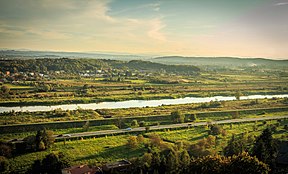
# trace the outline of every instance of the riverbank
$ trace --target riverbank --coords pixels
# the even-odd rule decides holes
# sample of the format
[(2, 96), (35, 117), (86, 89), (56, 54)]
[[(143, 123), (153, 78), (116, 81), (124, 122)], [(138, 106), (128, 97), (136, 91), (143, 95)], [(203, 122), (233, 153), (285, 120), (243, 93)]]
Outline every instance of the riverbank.
[[(87, 104), (74, 104), (58, 105), (44, 106), (46, 105), (38, 106), (13, 106), (15, 107), (8, 106), (4, 107), (0, 107), (0, 113), (3, 112), (20, 112), (27, 111), (31, 112), (42, 111), (49, 111), (57, 109), (66, 110), (77, 110), (78, 108), (85, 109), (107, 109), (130, 108), (153, 107), (164, 105), (186, 104), (195, 103), (203, 103), (213, 101), (228, 101), (235, 100), (237, 99), (233, 96), (216, 96), (212, 97), (190, 97), (171, 99), (148, 100), (134, 100), (110, 102), (89, 103)], [(268, 99), (275, 98), (283, 98), (288, 97), (288, 94), (280, 94), (276, 95), (258, 95), (240, 96), (239, 100), (257, 99), (261, 99), (268, 98)]]

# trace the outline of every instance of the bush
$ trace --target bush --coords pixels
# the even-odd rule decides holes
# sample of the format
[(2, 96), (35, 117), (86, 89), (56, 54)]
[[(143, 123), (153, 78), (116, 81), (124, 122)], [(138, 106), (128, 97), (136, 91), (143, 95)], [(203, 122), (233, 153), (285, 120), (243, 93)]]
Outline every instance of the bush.
[(146, 132), (149, 132), (150, 130), (150, 126), (146, 126), (145, 129)]
[(143, 143), (145, 140), (142, 134), (139, 134), (137, 137), (138, 144), (139, 143)]
[(1, 86), (1, 90), (3, 94), (8, 94), (10, 92), (10, 88), (7, 86)]
[(11, 157), (12, 153), (12, 151), (11, 147), (5, 144), (1, 144), (0, 147), (0, 156), (4, 156), (8, 158)]
[(250, 173), (259, 174), (268, 174), (270, 170), (267, 164), (264, 163), (260, 161), (254, 156), (255, 157), (249, 156), (250, 155), (246, 152), (244, 152), (238, 155), (234, 155), (229, 162), (227, 167), (226, 170), (227, 173), (231, 173), (246, 174)]
[(190, 118), (192, 122), (196, 121), (197, 120), (197, 116), (194, 112), (194, 114), (191, 114)]
[(139, 125), (137, 120), (132, 120), (131, 125), (133, 127), (138, 127)]
[(129, 136), (127, 144), (130, 148), (136, 148), (138, 145), (137, 137), (135, 136)]
[(218, 125), (211, 125), (210, 128), (209, 134), (213, 135), (217, 135), (221, 134), (222, 130), (222, 127)]
[(201, 158), (197, 158), (191, 161), (190, 170), (194, 172), (194, 173), (205, 174), (217, 173), (222, 173), (223, 171), (223, 167), (222, 167), (225, 163), (224, 158), (218, 155), (216, 156), (212, 156), (208, 155), (210, 156), (205, 156)]
[(142, 127), (146, 126), (146, 122), (144, 121), (140, 121), (139, 124), (140, 127)]
[(89, 130), (90, 125), (89, 121), (85, 121), (87, 122), (83, 125), (83, 131), (85, 131), (85, 132)]
[(239, 113), (240, 112), (236, 111), (232, 113), (232, 117), (233, 119), (237, 119), (240, 118)]
[(179, 123), (184, 123), (185, 117), (180, 111), (175, 111), (171, 113), (171, 119), (174, 121), (172, 122)]
[(152, 146), (160, 147), (163, 143), (163, 141), (159, 135), (157, 134), (152, 134), (149, 136), (150, 140)]
[(56, 174), (62, 174), (61, 169), (65, 168), (70, 166), (69, 160), (65, 158), (64, 154), (60, 152), (58, 153), (53, 153), (46, 155), (44, 159), (40, 161), (41, 160), (36, 160), (28, 172), (29, 173), (39, 173)]
[(255, 157), (251, 157), (248, 153), (244, 152), (243, 153), (236, 155), (235, 155), (231, 158), (229, 158), (217, 155), (215, 156), (207, 156), (200, 158), (199, 158), (192, 160), (190, 169), (191, 173), (199, 173), (203, 174), (218, 173), (229, 173), (246, 174), (250, 173), (261, 174), (268, 174), (270, 170), (267, 164), (264, 163), (260, 161)]
[(4, 156), (0, 156), (0, 173), (4, 172), (3, 173), (6, 171), (8, 171), (9, 167), (9, 162)]

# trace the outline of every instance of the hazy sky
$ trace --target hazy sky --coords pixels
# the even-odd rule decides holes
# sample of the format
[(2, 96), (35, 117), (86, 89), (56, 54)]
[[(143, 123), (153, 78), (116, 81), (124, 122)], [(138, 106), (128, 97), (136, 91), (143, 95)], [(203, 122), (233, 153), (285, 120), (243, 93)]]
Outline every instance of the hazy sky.
[(288, 0), (0, 0), (0, 48), (66, 51), (89, 51), (120, 52), (138, 54), (171, 55), (198, 56), (229, 56), (252, 57), (283, 58), (288, 59)]

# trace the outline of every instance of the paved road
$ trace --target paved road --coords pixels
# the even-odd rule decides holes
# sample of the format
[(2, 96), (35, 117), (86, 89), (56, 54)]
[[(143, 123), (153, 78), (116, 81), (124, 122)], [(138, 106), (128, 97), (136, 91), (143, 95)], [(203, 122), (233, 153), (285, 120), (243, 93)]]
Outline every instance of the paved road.
[[(83, 137), (103, 136), (108, 135), (115, 134), (132, 133), (141, 132), (145, 131), (145, 127), (137, 127), (139, 128), (134, 128), (130, 130), (126, 129), (108, 130), (98, 131), (92, 132), (88, 132), (69, 134), (65, 134), (61, 136), (57, 135), (55, 135), (55, 136), (57, 140), (74, 138)], [(228, 120), (216, 121), (210, 122), (213, 124), (223, 124), (232, 123), (251, 122), (256, 121), (271, 120), (275, 120), (279, 119), (288, 118), (288, 116), (272, 116), (268, 117), (254, 118), (234, 119)], [(171, 129), (176, 128), (181, 128), (198, 126), (207, 125), (207, 122), (202, 122), (194, 123), (190, 122), (192, 123), (173, 124), (167, 125), (151, 126), (150, 129), (151, 130)]]

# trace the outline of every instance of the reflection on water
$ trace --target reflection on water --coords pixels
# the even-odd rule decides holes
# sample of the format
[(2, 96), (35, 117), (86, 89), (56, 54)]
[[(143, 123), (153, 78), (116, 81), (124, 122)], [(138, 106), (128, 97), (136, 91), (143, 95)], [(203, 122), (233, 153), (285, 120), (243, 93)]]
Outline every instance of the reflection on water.
[[(80, 107), (80, 108), (85, 109), (109, 109), (122, 108), (141, 107), (145, 107), (147, 106), (152, 107), (164, 105), (182, 104), (195, 103), (207, 102), (214, 101), (224, 101), (235, 100), (235, 97), (220, 96), (215, 96), (213, 97), (189, 97), (174, 99), (149, 100), (130, 100), (126, 101), (110, 102), (93, 103), (87, 104), (68, 104), (64, 105), (44, 106), (27, 106), (19, 107), (21, 106), (15, 107), (0, 107), (0, 112), (6, 112), (11, 111), (13, 110), (17, 112), (20, 111), (31, 111), (29, 112), (38, 111), (47, 111), (54, 110), (60, 108), (63, 110), (75, 110)], [(261, 95), (241, 96), (240, 99), (242, 100), (249, 99), (253, 99), (274, 98), (272, 97), (281, 98), (288, 97), (288, 94), (285, 94), (281, 95)]]

